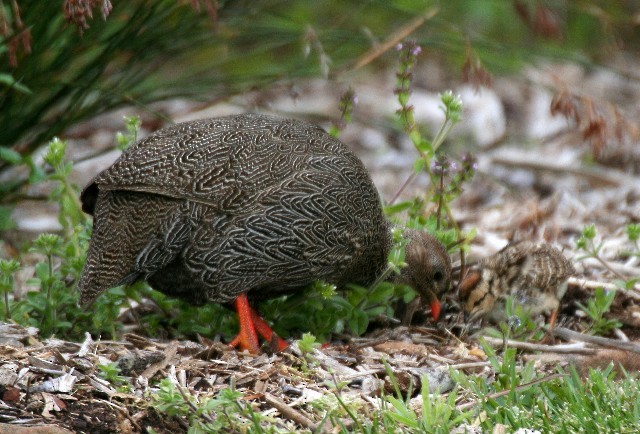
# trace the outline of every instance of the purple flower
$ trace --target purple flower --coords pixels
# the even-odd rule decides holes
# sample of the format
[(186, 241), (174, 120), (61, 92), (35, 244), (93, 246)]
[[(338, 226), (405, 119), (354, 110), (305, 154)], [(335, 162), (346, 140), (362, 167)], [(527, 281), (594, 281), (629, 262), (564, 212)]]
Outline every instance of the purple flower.
[(463, 165), (463, 170), (471, 170), (476, 171), (478, 167), (478, 163), (477, 160), (474, 155), (473, 155), (469, 153), (463, 153), (461, 157), (462, 167)]
[(431, 162), (430, 167), (432, 173), (438, 176), (444, 176), (448, 173), (452, 166), (451, 162), (444, 154), (440, 154), (436, 159)]

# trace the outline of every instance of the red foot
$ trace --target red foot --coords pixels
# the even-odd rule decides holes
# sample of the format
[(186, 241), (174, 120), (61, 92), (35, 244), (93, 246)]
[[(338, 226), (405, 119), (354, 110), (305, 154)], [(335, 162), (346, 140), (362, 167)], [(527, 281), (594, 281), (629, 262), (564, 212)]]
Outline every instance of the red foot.
[(276, 351), (280, 351), (288, 347), (288, 343), (277, 336), (269, 326), (250, 305), (245, 292), (235, 300), (235, 306), (238, 314), (240, 325), (240, 330), (237, 336), (228, 344), (233, 347), (239, 347), (240, 350), (249, 350), (250, 353), (255, 354), (259, 353), (258, 334), (270, 343), (272, 348)]

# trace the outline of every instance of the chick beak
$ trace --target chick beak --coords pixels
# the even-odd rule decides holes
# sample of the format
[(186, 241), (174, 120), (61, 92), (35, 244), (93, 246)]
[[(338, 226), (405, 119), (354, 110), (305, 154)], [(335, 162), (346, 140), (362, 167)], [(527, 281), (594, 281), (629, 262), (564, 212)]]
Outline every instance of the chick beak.
[(430, 304), (431, 308), (431, 314), (434, 321), (438, 321), (439, 315), (440, 317), (441, 308), (441, 304), (437, 299), (433, 299)]

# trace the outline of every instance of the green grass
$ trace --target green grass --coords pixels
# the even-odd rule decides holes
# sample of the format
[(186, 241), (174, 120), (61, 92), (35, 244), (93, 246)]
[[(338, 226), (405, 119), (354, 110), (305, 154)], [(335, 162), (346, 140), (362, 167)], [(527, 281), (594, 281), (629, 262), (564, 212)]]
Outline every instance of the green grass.
[[(556, 433), (632, 433), (640, 431), (640, 388), (637, 374), (617, 373), (612, 365), (603, 370), (589, 370), (583, 379), (572, 365), (565, 369), (558, 368), (556, 374), (536, 374), (529, 363), (524, 365), (511, 353), (503, 358), (491, 353), (490, 358), (494, 364), (491, 375), (469, 375), (458, 372), (452, 373), (458, 385), (448, 394), (429, 394), (426, 377), (421, 380), (421, 391), (415, 400), (401, 394), (389, 395), (382, 391), (374, 410), (368, 402), (343, 400), (339, 390), (327, 390), (321, 405), (307, 404), (303, 410), (318, 422), (332, 423), (337, 433), (437, 433), (464, 432), (475, 427), (491, 433), (496, 425), (505, 425), (509, 433), (521, 428)], [(203, 392), (196, 397), (168, 380), (162, 380), (157, 393), (152, 394), (151, 404), (161, 415), (181, 418), (195, 432), (208, 432), (214, 419), (218, 430), (241, 429), (248, 433), (281, 432), (282, 423), (261, 413), (260, 400), (245, 401), (241, 392), (226, 389), (214, 395)], [(212, 418), (212, 413), (226, 407), (223, 418)]]

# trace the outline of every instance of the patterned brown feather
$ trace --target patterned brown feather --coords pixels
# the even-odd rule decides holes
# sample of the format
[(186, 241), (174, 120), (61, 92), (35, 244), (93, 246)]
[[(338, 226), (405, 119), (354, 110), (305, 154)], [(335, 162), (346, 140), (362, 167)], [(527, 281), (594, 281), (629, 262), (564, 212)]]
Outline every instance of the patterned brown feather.
[[(383, 214), (377, 191), (361, 161), (344, 145), (318, 127), (301, 121), (251, 114), (246, 114), (179, 124), (162, 129), (133, 145), (110, 167), (98, 175), (84, 190), (81, 197), (85, 211), (94, 215), (94, 228), (87, 260), (79, 284), (82, 303), (89, 303), (109, 287), (146, 279), (154, 289), (200, 304), (208, 301), (229, 302), (245, 291), (253, 298), (264, 298), (298, 290), (319, 279), (340, 285), (350, 282), (366, 284), (375, 280), (385, 268), (391, 243), (390, 225)], [(407, 230), (410, 246), (425, 253), (409, 267), (414, 286), (424, 295), (444, 293), (449, 287), (450, 261), (445, 249), (429, 234)], [(433, 281), (434, 272), (440, 280)]]
[(515, 303), (522, 305), (532, 316), (557, 310), (566, 290), (568, 277), (575, 273), (574, 267), (559, 250), (548, 244), (523, 241), (510, 244), (495, 254), (482, 260), (475, 266), (471, 268), (459, 285), (459, 297), (465, 314), (471, 318), (486, 317), (496, 323), (506, 318), (505, 308), (506, 298), (511, 297)]

